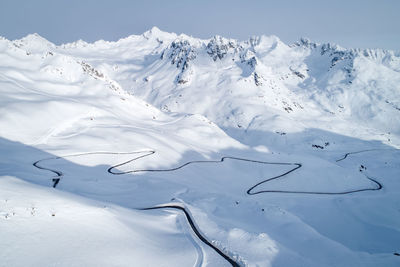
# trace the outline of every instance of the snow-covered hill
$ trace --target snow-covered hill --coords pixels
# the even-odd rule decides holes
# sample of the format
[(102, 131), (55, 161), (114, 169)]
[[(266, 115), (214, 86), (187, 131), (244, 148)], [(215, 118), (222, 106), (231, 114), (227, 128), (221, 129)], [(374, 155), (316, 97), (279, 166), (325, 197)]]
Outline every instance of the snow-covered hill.
[[(400, 171), (400, 53), (394, 51), (347, 49), (331, 44), (317, 44), (305, 39), (289, 46), (274, 36), (263, 36), (240, 41), (217, 36), (207, 40), (169, 33), (154, 28), (140, 36), (133, 35), (115, 42), (99, 41), (90, 44), (83, 41), (57, 46), (36, 34), (12, 41), (0, 37), (0, 250), (0, 266), (54, 265), (139, 266), (222, 266), (229, 263), (221, 254), (240, 265), (260, 266), (398, 266), (400, 245), (399, 181)], [(157, 205), (179, 205), (187, 208), (201, 234), (222, 253), (203, 242), (193, 230), (183, 212), (175, 209), (139, 210)], [(43, 250), (49, 251), (50, 257), (45, 257)]]
[[(3, 45), (32, 57), (42, 57), (42, 66), (40, 71), (59, 75), (59, 78), (74, 81), (73, 74), (80, 70), (75, 63), (80, 64), (85, 72), (108, 83), (115, 89), (133, 94), (164, 111), (204, 115), (228, 132), (244, 141), (242, 134), (251, 135), (257, 132), (300, 132), (308, 128), (317, 128), (366, 139), (365, 131), (384, 141), (399, 144), (397, 137), (400, 133), (400, 53), (391, 51), (346, 49), (330, 44), (317, 44), (305, 39), (291, 45), (286, 45), (274, 36), (255, 37), (243, 42), (216, 36), (207, 41), (183, 35), (162, 32), (157, 27), (139, 36), (131, 36), (116, 42), (99, 41), (89, 45), (83, 41), (57, 46), (37, 35), (30, 35), (20, 40), (13, 41), (3, 40)], [(333, 128), (331, 121), (347, 123), (346, 130)], [(269, 140), (256, 138), (256, 143), (265, 143)]]
[(238, 133), (237, 137), (244, 133), (284, 131), (285, 132), (302, 131), (307, 128), (318, 128), (344, 134), (343, 129), (331, 128), (331, 121), (341, 122), (345, 121), (348, 135), (364, 138), (363, 132), (367, 131), (386, 141), (399, 142), (396, 138), (388, 135), (400, 133), (400, 54), (392, 51), (346, 49), (330, 44), (316, 44), (304, 39), (292, 45), (286, 45), (274, 36), (255, 37), (243, 42), (216, 36), (208, 40), (202, 40), (184, 35), (169, 34), (154, 28), (140, 36), (132, 36), (113, 43), (101, 41), (91, 44), (87, 44), (79, 42), (62, 46), (55, 51), (80, 58), (84, 50), (86, 60), (96, 68), (105, 72), (122, 86), (125, 90), (134, 94), (164, 111), (202, 114), (232, 134)]

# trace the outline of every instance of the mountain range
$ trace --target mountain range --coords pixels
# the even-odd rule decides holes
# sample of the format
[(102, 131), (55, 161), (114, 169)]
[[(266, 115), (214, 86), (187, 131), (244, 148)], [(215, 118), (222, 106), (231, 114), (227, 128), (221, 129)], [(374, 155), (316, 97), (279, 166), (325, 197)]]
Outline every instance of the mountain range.
[(400, 52), (377, 49), (348, 49), (332, 43), (320, 44), (303, 38), (292, 44), (285, 44), (277, 36), (259, 36), (243, 41), (217, 36), (207, 39), (166, 32), (154, 27), (141, 35), (132, 35), (114, 42), (100, 40), (91, 44), (81, 40), (58, 46), (35, 33), (18, 40), (0, 39), (0, 233), (0, 266), (71, 266), (133, 266), (230, 266), (398, 266), (400, 249), (399, 175), (400, 119)]

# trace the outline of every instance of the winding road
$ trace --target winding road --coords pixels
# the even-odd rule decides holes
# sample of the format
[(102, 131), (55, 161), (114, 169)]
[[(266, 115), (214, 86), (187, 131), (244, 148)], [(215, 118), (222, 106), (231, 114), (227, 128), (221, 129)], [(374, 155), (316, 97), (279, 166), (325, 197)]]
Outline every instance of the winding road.
[(139, 209), (142, 210), (146, 210), (167, 209), (175, 209), (179, 210), (183, 212), (189, 224), (193, 231), (196, 235), (202, 242), (210, 247), (220, 255), (226, 260), (233, 266), (236, 267), (240, 267), (240, 265), (221, 250), (205, 238), (197, 227), (187, 208), (184, 207), (177, 204), (170, 204), (166, 205), (162, 205), (153, 207)]
[[(304, 194), (333, 195), (338, 195), (349, 194), (358, 192), (379, 190), (383, 188), (382, 184), (374, 179), (365, 175), (365, 177), (377, 185), (373, 188), (364, 188), (353, 190), (338, 192), (295, 191), (275, 190), (265, 190), (255, 191), (255, 188), (263, 184), (286, 176), (302, 167), (302, 163), (271, 162), (261, 161), (235, 157), (223, 157), (219, 160), (208, 160), (190, 161), (174, 168), (162, 169), (137, 169), (125, 171), (118, 171), (117, 168), (153, 154), (157, 152), (153, 150), (142, 150), (144, 151), (124, 152), (91, 152), (75, 154), (63, 156), (52, 157), (39, 160), (33, 163), (36, 168), (49, 171), (57, 175), (53, 179), (53, 186), (55, 189), (64, 173), (60, 171), (39, 165), (39, 163), (50, 160), (54, 160), (87, 155), (129, 155), (140, 154), (140, 155), (118, 164), (112, 166), (107, 169), (107, 172), (114, 175), (119, 175), (142, 172), (172, 172), (183, 168), (191, 164), (218, 163), (222, 163), (226, 160), (234, 160), (269, 165), (274, 165), (293, 166), (293, 168), (279, 175), (263, 180), (249, 188), (246, 192), (249, 195), (254, 195), (262, 193), (281, 193)], [(238, 262), (237, 262), (213, 244), (204, 236), (196, 225), (193, 218), (191, 217), (190, 212), (186, 207), (179, 203), (175, 204), (171, 203), (169, 204), (137, 209), (141, 210), (175, 209), (181, 211), (185, 216), (188, 223), (193, 231), (200, 240), (215, 251), (233, 266), (240, 266)], [(374, 149), (346, 153), (342, 158), (335, 161), (337, 162), (345, 160), (349, 155), (376, 150)]]
[(350, 155), (362, 153), (366, 152), (377, 151), (395, 151), (398, 149), (369, 149), (365, 150), (357, 151), (353, 152), (345, 153), (343, 157), (339, 159), (336, 160), (336, 162), (339, 162), (345, 159)]

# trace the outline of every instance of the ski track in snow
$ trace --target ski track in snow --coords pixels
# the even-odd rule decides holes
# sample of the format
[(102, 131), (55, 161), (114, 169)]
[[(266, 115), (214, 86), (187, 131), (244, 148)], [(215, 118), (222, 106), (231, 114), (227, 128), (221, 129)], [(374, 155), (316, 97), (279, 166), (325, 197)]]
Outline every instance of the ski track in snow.
[[(57, 175), (53, 180), (53, 188), (56, 188), (63, 174), (61, 171), (39, 165), (40, 162), (87, 155), (123, 155), (142, 154), (138, 156), (118, 164), (112, 166), (107, 169), (107, 172), (114, 175), (119, 175), (142, 172), (170, 172), (178, 170), (192, 164), (215, 163), (222, 163), (226, 160), (235, 160), (270, 165), (286, 165), (295, 166), (295, 167), (279, 175), (262, 181), (249, 188), (246, 192), (249, 195), (254, 195), (262, 193), (281, 193), (304, 194), (333, 195), (339, 195), (348, 194), (365, 191), (373, 191), (382, 189), (383, 187), (381, 183), (374, 179), (365, 175), (367, 179), (375, 183), (378, 186), (374, 188), (365, 188), (347, 191), (337, 192), (318, 192), (274, 190), (268, 190), (254, 191), (255, 188), (262, 184), (267, 183), (270, 181), (284, 177), (302, 167), (302, 163), (272, 162), (268, 162), (228, 156), (223, 157), (219, 160), (195, 161), (189, 161), (177, 167), (166, 169), (143, 169), (133, 170), (118, 172), (113, 170), (119, 167), (128, 164), (137, 160), (143, 158), (153, 155), (157, 151), (153, 150), (142, 150), (144, 151), (122, 152), (89, 152), (70, 155), (47, 158), (39, 160), (33, 163), (36, 168), (52, 172)], [(240, 266), (237, 262), (220, 249), (211, 243), (201, 232), (197, 226), (188, 209), (182, 204), (170, 203), (151, 207), (139, 208), (137, 210), (147, 210), (170, 209), (181, 211), (185, 216), (188, 223), (195, 234), (202, 242), (211, 248), (226, 260), (233, 266)], [(347, 153), (341, 158), (335, 161), (338, 162), (346, 159), (349, 155), (362, 153), (379, 150), (380, 149), (370, 149)]]

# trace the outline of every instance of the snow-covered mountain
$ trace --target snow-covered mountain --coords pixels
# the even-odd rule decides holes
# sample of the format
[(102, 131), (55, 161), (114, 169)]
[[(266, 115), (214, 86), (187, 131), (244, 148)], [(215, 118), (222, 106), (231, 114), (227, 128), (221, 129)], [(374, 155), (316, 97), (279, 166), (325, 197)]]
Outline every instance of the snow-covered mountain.
[[(205, 40), (163, 32), (155, 27), (141, 36), (133, 36), (114, 42), (100, 41), (90, 44), (83, 41), (57, 46), (37, 35), (30, 35), (20, 40), (13, 41), (3, 40), (3, 45), (32, 57), (42, 57), (42, 72), (57, 73), (60, 79), (68, 79), (73, 81), (73, 73), (79, 72), (81, 67), (71, 66), (71, 62), (80, 64), (85, 72), (108, 83), (116, 90), (120, 90), (134, 95), (164, 111), (197, 114), (202, 114), (230, 133), (240, 138), (243, 133), (282, 131), (286, 132), (299, 131), (312, 127), (342, 133), (342, 129), (332, 128), (332, 121), (346, 122), (349, 136), (363, 137), (363, 131), (373, 132), (376, 138), (383, 136), (382, 140), (398, 141), (394, 135), (400, 134), (400, 53), (391, 51), (373, 50), (345, 49), (333, 44), (317, 44), (305, 39), (291, 45), (286, 45), (274, 36), (255, 37), (243, 42), (218, 36)], [(269, 141), (257, 138), (258, 143)], [(284, 127), (289, 124), (291, 129)]]
[[(228, 263), (222, 254), (242, 266), (397, 266), (400, 240), (399, 186), (400, 108), (400, 51), (346, 49), (334, 44), (316, 44), (306, 38), (288, 46), (275, 36), (261, 36), (242, 41), (217, 36), (206, 40), (164, 32), (155, 27), (141, 35), (133, 35), (115, 42), (101, 41), (87, 43), (82, 40), (58, 46), (34, 33), (19, 40), (0, 39), (0, 232), (0, 266), (61, 265), (131, 266), (135, 264), (155, 266), (221, 266)], [(130, 210), (178, 203), (185, 206), (203, 235), (223, 252), (219, 252), (196, 237), (183, 213), (177, 210)], [(30, 234), (30, 241), (20, 245), (24, 237), (21, 233)], [(41, 240), (45, 240), (40, 251), (36, 248)], [(65, 229), (79, 234), (60, 233)], [(43, 251), (52, 251), (49, 259)]]

